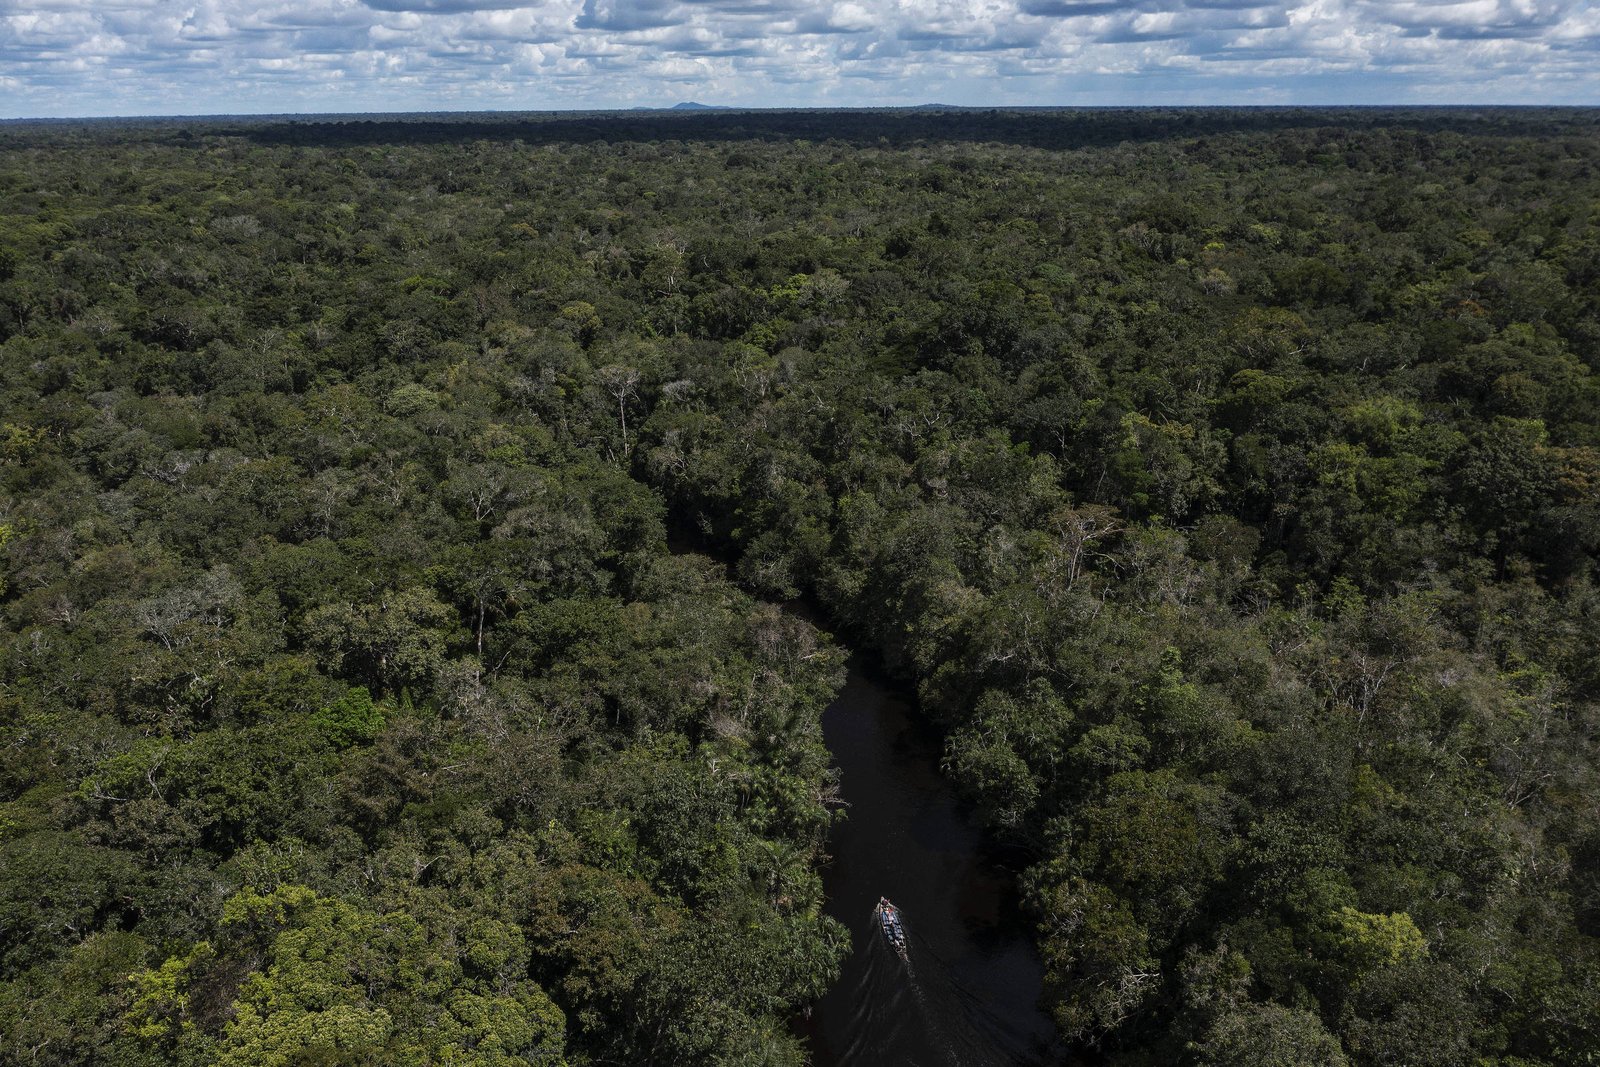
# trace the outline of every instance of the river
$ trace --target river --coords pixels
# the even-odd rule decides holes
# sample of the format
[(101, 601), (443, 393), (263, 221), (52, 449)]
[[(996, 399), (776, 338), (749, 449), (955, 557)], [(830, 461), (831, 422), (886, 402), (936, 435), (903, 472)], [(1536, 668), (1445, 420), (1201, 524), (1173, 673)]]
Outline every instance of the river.
[[(1062, 1063), (1064, 1058), (1049, 1018), (1038, 1007), (1043, 971), (1018, 908), (1014, 879), (988, 847), (982, 831), (939, 770), (939, 741), (912, 716), (907, 700), (859, 654), (851, 657), (845, 687), (823, 716), (824, 737), (839, 770), (847, 815), (829, 834), (831, 861), (822, 874), (828, 912), (851, 930), (853, 947), (838, 983), (815, 1007), (804, 1027), (817, 1066), (888, 1065), (895, 1067), (979, 1067)], [(878, 931), (872, 908), (882, 894), (901, 907), (909, 945), (908, 961), (899, 960)]]

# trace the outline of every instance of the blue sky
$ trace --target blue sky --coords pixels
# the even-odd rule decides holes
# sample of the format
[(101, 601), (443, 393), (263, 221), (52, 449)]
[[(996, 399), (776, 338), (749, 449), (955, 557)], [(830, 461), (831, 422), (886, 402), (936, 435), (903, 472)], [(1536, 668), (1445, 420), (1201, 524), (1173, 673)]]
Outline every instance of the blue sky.
[(0, 117), (40, 116), (629, 107), (692, 100), (747, 106), (869, 106), (936, 102), (961, 104), (1600, 103), (1600, 0), (1313, 0), (1289, 5), (1229, 0), (541, 0), (0, 0)]

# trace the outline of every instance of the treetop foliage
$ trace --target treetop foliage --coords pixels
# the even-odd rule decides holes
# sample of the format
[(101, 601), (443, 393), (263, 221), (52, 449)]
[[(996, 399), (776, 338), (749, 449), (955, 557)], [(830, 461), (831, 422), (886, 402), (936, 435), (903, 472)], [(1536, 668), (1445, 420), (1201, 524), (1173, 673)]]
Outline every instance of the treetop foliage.
[[(1148, 112), (822, 112), (259, 123), (236, 120), (0, 127), (0, 724), (0, 1061), (50, 1063), (796, 1063), (805, 1054), (784, 1023), (835, 975), (843, 931), (822, 913), (818, 875), (834, 788), (817, 716), (839, 683), (841, 653), (807, 624), (755, 599), (813, 598), (838, 630), (884, 657), (945, 732), (945, 766), (995, 831), (1027, 849), (1026, 903), (1048, 971), (1047, 1007), (1076, 1049), (1118, 1063), (1564, 1066), (1600, 1058), (1600, 717), (1600, 382), (1600, 132), (1590, 110), (1201, 109)], [(725, 554), (732, 569), (667, 549), (667, 533)]]

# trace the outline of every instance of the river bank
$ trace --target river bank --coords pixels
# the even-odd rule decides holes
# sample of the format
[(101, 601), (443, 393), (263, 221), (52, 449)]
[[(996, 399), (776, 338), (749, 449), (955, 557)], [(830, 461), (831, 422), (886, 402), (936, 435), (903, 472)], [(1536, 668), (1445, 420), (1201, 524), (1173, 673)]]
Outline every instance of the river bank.
[[(913, 716), (911, 704), (864, 654), (850, 659), (845, 686), (823, 717), (825, 740), (840, 771), (846, 815), (829, 833), (830, 862), (822, 873), (828, 912), (851, 930), (853, 947), (839, 981), (802, 1024), (818, 1067), (858, 1064), (943, 1065), (950, 1067), (1045, 1064), (1062, 1060), (1051, 1021), (1037, 1006), (1044, 973), (1018, 906), (1015, 881), (939, 769), (939, 739)], [(909, 944), (909, 962), (900, 961), (878, 935), (871, 910), (881, 894), (902, 907)]]

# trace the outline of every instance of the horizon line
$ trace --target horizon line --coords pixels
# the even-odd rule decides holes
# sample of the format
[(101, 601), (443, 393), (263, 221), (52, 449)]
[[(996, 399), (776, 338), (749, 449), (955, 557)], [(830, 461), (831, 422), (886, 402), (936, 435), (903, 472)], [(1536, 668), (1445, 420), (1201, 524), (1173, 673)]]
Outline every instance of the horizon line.
[(1424, 103), (1396, 101), (1380, 103), (1060, 104), (951, 104), (932, 102), (914, 104), (801, 106), (680, 103), (671, 105), (630, 105), (580, 108), (454, 109), (417, 109), (357, 111), (251, 111), (200, 113), (159, 112), (154, 113), (0, 116), (0, 124), (151, 121), (211, 121), (229, 119), (289, 120), (355, 117), (581, 115), (673, 114), (685, 117), (718, 113), (968, 111), (993, 112), (1050, 111), (1181, 111), (1227, 110), (1250, 111), (1369, 111), (1392, 110), (1465, 111), (1478, 110), (1600, 110), (1600, 103)]

